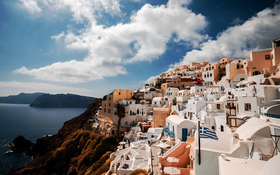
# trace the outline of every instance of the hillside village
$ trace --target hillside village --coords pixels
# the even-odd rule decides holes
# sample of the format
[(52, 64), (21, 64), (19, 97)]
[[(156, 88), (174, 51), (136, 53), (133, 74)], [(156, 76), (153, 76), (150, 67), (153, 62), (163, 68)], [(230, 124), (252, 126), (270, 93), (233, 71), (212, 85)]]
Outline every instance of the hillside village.
[[(276, 155), (279, 151), (280, 123), (280, 39), (272, 40), (272, 47), (267, 49), (250, 51), (250, 58), (238, 59), (223, 58), (217, 63), (203, 62), (177, 67), (171, 71), (163, 73), (151, 84), (145, 84), (142, 89), (133, 90), (117, 89), (103, 97), (102, 105), (92, 121), (95, 121), (92, 126), (98, 132), (105, 135), (117, 135), (119, 131), (123, 138), (116, 152), (110, 154), (114, 159), (107, 174), (127, 175), (138, 169), (154, 174), (210, 175), (243, 175), (247, 174), (264, 175), (279, 173), (280, 155)], [(124, 106), (124, 115), (120, 118), (117, 114), (117, 104)]]

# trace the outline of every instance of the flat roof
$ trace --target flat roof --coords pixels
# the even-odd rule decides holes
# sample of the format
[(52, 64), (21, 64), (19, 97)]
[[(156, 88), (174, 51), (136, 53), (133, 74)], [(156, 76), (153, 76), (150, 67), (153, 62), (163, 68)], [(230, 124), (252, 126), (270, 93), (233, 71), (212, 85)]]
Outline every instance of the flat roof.
[(264, 49), (252, 51), (252, 53), (266, 52), (270, 52), (274, 49), (270, 48), (266, 48), (268, 49)]
[(222, 175), (246, 175), (250, 174), (257, 175), (262, 175), (262, 171), (266, 163), (266, 161), (257, 160), (251, 159), (243, 159), (239, 158), (227, 157), (223, 158), (222, 156), (219, 156), (219, 174)]

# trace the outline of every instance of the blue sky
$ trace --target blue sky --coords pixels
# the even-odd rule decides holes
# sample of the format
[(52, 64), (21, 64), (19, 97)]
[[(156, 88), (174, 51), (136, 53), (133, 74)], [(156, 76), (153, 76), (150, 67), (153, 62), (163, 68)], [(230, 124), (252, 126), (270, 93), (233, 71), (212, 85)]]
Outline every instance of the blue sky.
[(135, 89), (140, 88), (147, 82), (151, 82), (159, 74), (180, 65), (203, 61), (218, 62), (222, 57), (233, 58), (246, 58), (251, 50), (261, 49), (271, 47), (271, 40), (275, 39), (280, 37), (280, 8), (279, 1), (269, 0), (249, 0), (245, 1), (237, 0), (226, 1), (222, 0), (172, 0), (168, 1), (152, 0), (49, 0), (42, 1), (35, 0), (0, 0), (0, 96), (14, 95), (23, 92), (30, 93), (34, 92), (61, 93), (72, 93), (90, 96), (101, 97), (114, 89)]

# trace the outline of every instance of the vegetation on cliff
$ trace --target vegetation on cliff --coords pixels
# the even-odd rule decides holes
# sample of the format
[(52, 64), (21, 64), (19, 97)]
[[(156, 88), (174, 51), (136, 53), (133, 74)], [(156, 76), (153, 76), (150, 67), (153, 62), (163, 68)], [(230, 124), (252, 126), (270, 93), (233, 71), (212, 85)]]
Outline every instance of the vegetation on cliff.
[(64, 126), (59, 131), (59, 133), (49, 137), (45, 137), (38, 140), (29, 153), (29, 155), (33, 157), (33, 160), (23, 167), (9, 173), (10, 174), (39, 174), (43, 175), (50, 174), (67, 174), (71, 175), (88, 174), (98, 175), (104, 173), (109, 169), (110, 163), (113, 159), (109, 156), (116, 148), (118, 144), (117, 139), (112, 136), (106, 136), (97, 134), (90, 130), (86, 130), (87, 121), (96, 113), (101, 104), (101, 99), (96, 99), (95, 98), (84, 113), (64, 123)]

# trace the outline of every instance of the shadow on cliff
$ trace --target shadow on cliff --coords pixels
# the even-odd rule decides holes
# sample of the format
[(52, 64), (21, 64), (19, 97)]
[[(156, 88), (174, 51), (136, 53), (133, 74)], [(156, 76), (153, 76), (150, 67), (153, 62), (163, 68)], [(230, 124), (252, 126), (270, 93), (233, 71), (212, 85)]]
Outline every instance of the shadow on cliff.
[(20, 174), (24, 175), (27, 174), (67, 174), (71, 175), (80, 174), (102, 174), (108, 170), (111, 162), (110, 153), (115, 151), (118, 143), (116, 138), (112, 136), (106, 136), (97, 134), (90, 130), (86, 130), (86, 125), (89, 119), (94, 116), (101, 104), (102, 99), (94, 99), (87, 109), (84, 113), (64, 123), (63, 127), (59, 130), (58, 134), (48, 137), (38, 139), (32, 149), (27, 154), (33, 158), (33, 160), (24, 166), (9, 173), (9, 175)]

